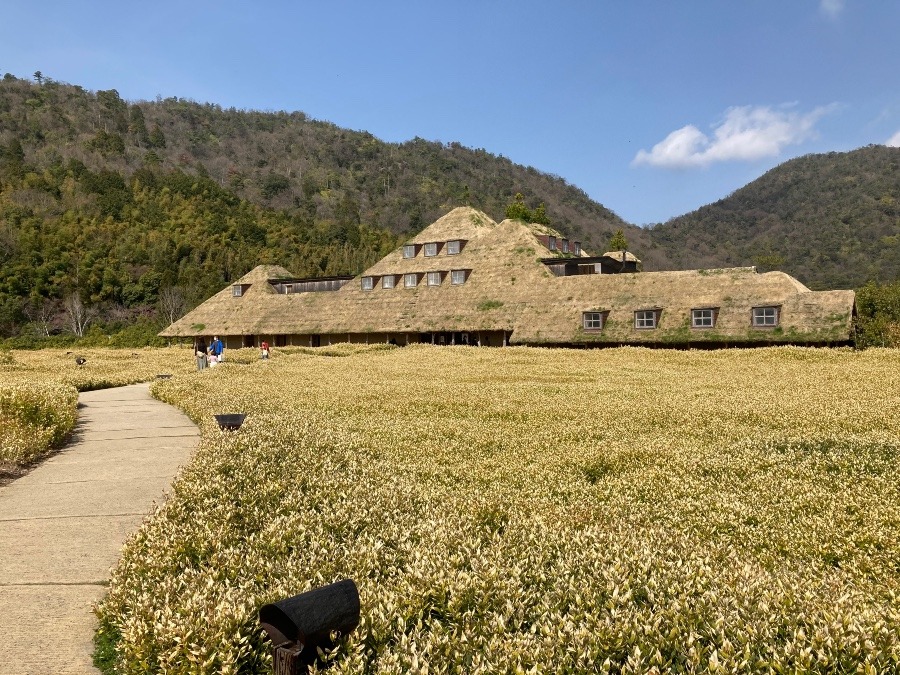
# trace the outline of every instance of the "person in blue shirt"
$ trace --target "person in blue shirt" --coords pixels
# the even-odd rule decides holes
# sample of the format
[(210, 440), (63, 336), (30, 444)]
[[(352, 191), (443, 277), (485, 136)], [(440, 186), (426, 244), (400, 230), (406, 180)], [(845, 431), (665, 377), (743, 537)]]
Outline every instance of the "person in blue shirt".
[(221, 362), (223, 359), (224, 346), (217, 336), (214, 336), (213, 341), (210, 343), (209, 352), (211, 356), (215, 357), (216, 362)]

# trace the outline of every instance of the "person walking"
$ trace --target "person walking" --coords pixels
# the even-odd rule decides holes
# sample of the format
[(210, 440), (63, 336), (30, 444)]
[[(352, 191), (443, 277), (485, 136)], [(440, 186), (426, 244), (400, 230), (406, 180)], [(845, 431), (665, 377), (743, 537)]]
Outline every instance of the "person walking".
[(212, 357), (214, 357), (217, 363), (221, 363), (224, 359), (224, 346), (221, 340), (215, 335), (210, 345), (209, 352)]
[(197, 370), (200, 371), (206, 369), (208, 363), (207, 356), (207, 347), (205, 341), (201, 338), (197, 344), (195, 355), (197, 360)]

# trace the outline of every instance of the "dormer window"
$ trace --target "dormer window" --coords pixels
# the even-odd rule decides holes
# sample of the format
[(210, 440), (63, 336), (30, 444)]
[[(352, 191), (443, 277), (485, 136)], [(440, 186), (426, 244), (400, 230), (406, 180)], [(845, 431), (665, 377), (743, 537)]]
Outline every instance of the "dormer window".
[(451, 240), (447, 242), (447, 247), (446, 249), (447, 255), (456, 255), (460, 253), (461, 249), (461, 240)]
[(548, 236), (548, 249), (551, 251), (557, 251), (557, 240), (555, 236)]
[(408, 273), (404, 275), (404, 288), (413, 288), (417, 286), (418, 280), (418, 275), (415, 273)]
[(433, 257), (437, 255), (438, 251), (438, 244), (434, 242), (424, 244), (424, 253), (425, 257)]
[(573, 241), (574, 251), (574, 255), (579, 256), (580, 256), (582, 252), (581, 247), (581, 243), (577, 241), (575, 241), (574, 243)]
[(768, 306), (764, 307), (754, 307), (752, 310), (752, 323), (753, 327), (774, 327), (779, 324), (780, 314), (780, 307), (776, 306)]
[(451, 270), (451, 285), (460, 285), (465, 283), (467, 279), (468, 275), (468, 270)]
[(691, 316), (691, 324), (692, 328), (713, 328), (715, 325), (718, 309), (716, 308), (704, 308), (702, 309), (692, 309)]
[(396, 280), (394, 275), (386, 275), (382, 277), (381, 284), (383, 289), (393, 289), (395, 286), (395, 282)]
[(561, 244), (562, 249), (562, 253), (567, 254), (569, 253), (569, 241), (566, 239), (562, 239)]
[(634, 312), (634, 325), (635, 329), (653, 329), (657, 328), (660, 310), (656, 309), (650, 310), (642, 310)]
[(374, 277), (370, 276), (364, 276), (361, 280), (361, 286), (362, 290), (367, 291), (374, 289)]
[(240, 284), (234, 284), (232, 287), (232, 293), (233, 297), (242, 297), (242, 296), (250, 286), (249, 284), (244, 285)]
[(441, 272), (437, 271), (427, 272), (427, 286), (437, 286), (441, 285), (442, 277)]
[(583, 327), (585, 331), (599, 331), (603, 329), (605, 321), (606, 312), (594, 311), (583, 312)]
[(417, 252), (416, 249), (417, 248), (415, 244), (408, 244), (403, 246), (403, 258), (408, 259), (415, 258)]

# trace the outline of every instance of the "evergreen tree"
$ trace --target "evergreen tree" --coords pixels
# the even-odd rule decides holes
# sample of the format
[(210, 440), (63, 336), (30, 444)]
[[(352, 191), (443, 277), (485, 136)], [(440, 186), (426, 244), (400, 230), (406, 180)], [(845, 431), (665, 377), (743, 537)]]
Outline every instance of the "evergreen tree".
[(628, 244), (622, 229), (618, 229), (610, 240), (608, 247), (610, 251), (626, 251), (628, 248)]
[(550, 225), (550, 220), (547, 215), (544, 203), (542, 201), (532, 214), (531, 222), (546, 225)]
[(530, 211), (524, 203), (524, 196), (520, 193), (516, 193), (513, 203), (509, 204), (506, 208), (505, 214), (507, 219), (514, 220), (521, 220), (527, 222), (531, 222), (532, 215)]
[(136, 137), (139, 145), (147, 146), (150, 145), (150, 139), (148, 131), (146, 127), (144, 115), (142, 109), (137, 105), (132, 105), (130, 109), (128, 131)]
[(149, 142), (151, 147), (161, 149), (166, 147), (166, 139), (164, 134), (158, 124), (152, 128), (149, 137)]

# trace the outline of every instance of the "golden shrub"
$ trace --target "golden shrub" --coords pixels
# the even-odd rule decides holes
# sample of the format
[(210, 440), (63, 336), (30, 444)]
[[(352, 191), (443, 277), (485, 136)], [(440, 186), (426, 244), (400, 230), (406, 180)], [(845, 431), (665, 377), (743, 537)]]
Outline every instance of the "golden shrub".
[[(654, 351), (632, 348), (596, 351), (417, 347), (350, 353), (337, 358), (299, 352), (245, 365), (227, 363), (205, 373), (187, 372), (153, 385), (155, 395), (184, 409), (202, 428), (204, 440), (173, 486), (170, 497), (128, 542), (99, 613), (105, 630), (117, 641), (120, 672), (221, 673), (268, 672), (269, 656), (255, 617), (260, 604), (342, 578), (355, 579), (362, 597), (362, 623), (332, 654), (334, 673), (481, 672), (892, 672), (900, 667), (900, 485), (896, 478), (900, 424), (898, 352), (786, 348), (711, 352)], [(219, 432), (211, 415), (219, 412), (248, 412), (246, 423), (237, 433)]]

